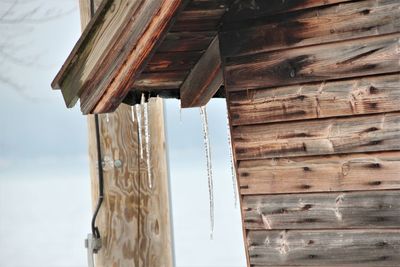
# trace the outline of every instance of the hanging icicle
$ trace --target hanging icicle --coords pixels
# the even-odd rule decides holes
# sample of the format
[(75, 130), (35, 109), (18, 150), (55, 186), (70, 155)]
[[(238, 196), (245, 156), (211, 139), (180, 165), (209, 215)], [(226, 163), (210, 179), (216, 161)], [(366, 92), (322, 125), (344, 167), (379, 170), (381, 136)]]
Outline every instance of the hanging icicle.
[(143, 159), (143, 155), (142, 136), (142, 125), (141, 120), (142, 122), (141, 115), (141, 106), (142, 105), (139, 104), (135, 105), (137, 118), (138, 128), (138, 138), (140, 150), (140, 158)]
[(182, 123), (182, 110), (181, 101), (178, 103), (180, 103), (179, 110), (179, 115), (180, 123)]
[(202, 121), (204, 142), (206, 159), (207, 165), (208, 185), (209, 193), (209, 197), (210, 219), (210, 239), (213, 239), (214, 229), (214, 200), (213, 179), (212, 173), (211, 156), (211, 152), (209, 136), (208, 125), (208, 120), (206, 108), (207, 107), (204, 106), (200, 107), (200, 112)]
[(149, 123), (149, 111), (148, 104), (146, 101), (144, 104), (144, 126), (145, 134), (146, 154), (146, 162), (148, 177), (148, 185), (151, 190), (153, 188), (153, 184), (151, 168), (151, 153), (150, 151), (151, 147), (151, 143)]
[(133, 124), (135, 121), (135, 113), (134, 115), (135, 111), (134, 113), (134, 108), (135, 107), (131, 106), (131, 117)]
[(238, 201), (237, 182), (236, 172), (234, 163), (232, 147), (232, 142), (230, 130), (229, 119), (229, 115), (227, 112), (227, 135), (229, 150), (230, 163), (231, 175), (232, 182), (234, 195), (234, 205), (236, 209), (237, 207)]

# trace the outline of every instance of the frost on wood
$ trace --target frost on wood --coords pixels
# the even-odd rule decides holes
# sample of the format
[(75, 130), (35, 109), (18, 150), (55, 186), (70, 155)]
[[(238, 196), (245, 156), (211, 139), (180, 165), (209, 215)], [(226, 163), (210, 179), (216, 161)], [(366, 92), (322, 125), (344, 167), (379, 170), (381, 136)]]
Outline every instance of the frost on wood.
[(135, 106), (136, 110), (137, 117), (138, 129), (138, 138), (140, 150), (140, 158), (143, 159), (143, 155), (142, 138), (142, 131), (141, 114), (141, 105), (137, 105)]
[(234, 199), (234, 205), (236, 209), (237, 207), (238, 201), (237, 182), (236, 171), (235, 169), (233, 156), (232, 143), (230, 129), (229, 120), (229, 116), (227, 113), (227, 134), (229, 149), (230, 164), (231, 174), (232, 183), (233, 187)]
[(152, 175), (151, 170), (151, 152), (150, 154), (151, 143), (149, 124), (149, 112), (148, 103), (146, 102), (142, 105), (144, 105), (144, 128), (145, 134), (146, 154), (146, 162), (148, 178), (148, 185), (151, 190), (153, 187)]
[(200, 112), (202, 121), (203, 132), (205, 151), (207, 166), (208, 183), (209, 195), (210, 220), (210, 238), (213, 239), (214, 227), (214, 200), (213, 179), (212, 173), (211, 156), (211, 152), (209, 136), (208, 125), (208, 119), (206, 109), (204, 106), (200, 108)]
[(135, 113), (134, 115), (135, 111), (133, 106), (131, 106), (131, 115), (132, 123), (136, 122), (135, 121)]

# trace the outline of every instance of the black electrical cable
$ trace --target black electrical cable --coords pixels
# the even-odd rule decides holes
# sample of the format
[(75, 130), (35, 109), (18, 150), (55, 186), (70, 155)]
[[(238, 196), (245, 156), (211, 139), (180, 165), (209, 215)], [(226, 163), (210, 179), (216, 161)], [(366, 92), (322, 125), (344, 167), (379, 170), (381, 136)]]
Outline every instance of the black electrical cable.
[(98, 166), (99, 184), (99, 196), (95, 211), (93, 215), (91, 224), (92, 232), (93, 236), (100, 239), (100, 233), (98, 228), (96, 225), (96, 219), (101, 206), (104, 199), (104, 178), (102, 162), (101, 146), (100, 137), (100, 132), (99, 117), (96, 113), (95, 116), (95, 122), (96, 138), (96, 142), (98, 158), (97, 162)]
[[(93, 215), (91, 223), (92, 233), (94, 237), (99, 239), (101, 238), (99, 229), (96, 225), (96, 219), (99, 211), (104, 199), (104, 178), (102, 162), (101, 144), (100, 137), (100, 129), (99, 116), (100, 115), (96, 114), (94, 115), (95, 121), (96, 142), (97, 152), (97, 157), (98, 155), (97, 162), (98, 167), (99, 185), (99, 195), (98, 200), (95, 211)], [(90, 0), (90, 14), (92, 18), (94, 15), (94, 1)]]

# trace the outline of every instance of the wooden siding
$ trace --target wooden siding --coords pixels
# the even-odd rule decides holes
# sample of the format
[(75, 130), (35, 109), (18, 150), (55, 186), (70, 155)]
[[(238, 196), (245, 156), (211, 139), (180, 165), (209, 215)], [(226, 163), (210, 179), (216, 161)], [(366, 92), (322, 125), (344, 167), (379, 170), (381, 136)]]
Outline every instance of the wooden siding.
[(330, 1), (315, 0), (269, 1), (255, 0), (251, 1), (235, 1), (226, 15), (219, 36), (235, 160), (241, 197), (243, 224), (247, 247), (248, 265), (253, 267), (280, 266), (400, 266), (400, 204), (400, 46), (400, 2), (396, 0)]

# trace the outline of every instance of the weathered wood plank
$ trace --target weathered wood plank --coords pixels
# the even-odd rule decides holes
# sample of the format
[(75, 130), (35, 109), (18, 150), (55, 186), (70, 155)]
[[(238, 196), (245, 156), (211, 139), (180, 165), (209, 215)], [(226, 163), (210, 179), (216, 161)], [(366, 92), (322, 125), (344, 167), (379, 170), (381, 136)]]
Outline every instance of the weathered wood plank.
[[(121, 49), (125, 46), (131, 35), (135, 41), (145, 31), (145, 27), (161, 6), (161, 1), (138, 1), (116, 0), (108, 0), (102, 2), (94, 17), (89, 24), (53, 82), (51, 86), (61, 88), (67, 106), (70, 107), (74, 105), (79, 97), (83, 89), (87, 89), (89, 79), (92, 83), (103, 62), (105, 69), (111, 68), (112, 64), (121, 61), (121, 58), (127, 54), (124, 50), (121, 54)], [(124, 30), (128, 28), (131, 29), (129, 36)], [(114, 49), (118, 49), (118, 53), (109, 53)], [(115, 62), (110, 62), (109, 59), (112, 55)], [(130, 19), (136, 16), (136, 20)]]
[(202, 51), (193, 51), (189, 52), (157, 53), (151, 58), (143, 72), (165, 72), (190, 70), (199, 60), (203, 53)]
[(315, 120), (297, 122), (262, 124), (258, 125), (240, 126), (233, 127), (232, 133), (236, 154), (238, 160), (263, 158), (305, 156), (346, 153), (400, 150), (400, 113), (391, 113), (389, 114), (382, 114), (352, 117)]
[(393, 266), (397, 266), (400, 261), (400, 230), (314, 230), (292, 231), (288, 231), (250, 231), (248, 234), (248, 240), (251, 266), (296, 266), (300, 265), (313, 266)]
[(162, 90), (179, 89), (185, 79), (189, 73), (189, 71), (175, 71), (173, 72), (151, 73), (144, 73), (140, 74), (138, 78), (137, 78), (133, 87), (135, 89), (144, 90), (142, 91)]
[(220, 9), (193, 10), (186, 10), (182, 11), (174, 24), (171, 28), (171, 32), (178, 32), (193, 31), (197, 32), (204, 31), (214, 31), (218, 30), (219, 24), (220, 26), (221, 19), (225, 12), (225, 7)]
[(240, 187), (240, 193), (244, 195), (253, 194), (300, 193), (317, 192), (340, 191), (375, 190), (388, 189), (400, 189), (400, 152), (381, 152), (379, 153), (357, 154), (350, 154), (327, 156), (279, 158), (278, 159), (258, 160), (240, 161), (238, 165), (238, 176)]
[(398, 32), (400, 31), (400, 2), (397, 0), (389, 0), (385, 1), (375, 0), (367, 0), (326, 6), (316, 9), (308, 9), (302, 12), (295, 13), (277, 17), (271, 20), (269, 17), (260, 19), (249, 23), (244, 23), (232, 30), (220, 33), (221, 47), (222, 55), (226, 57), (298, 47), (337, 41), (341, 41)]
[[(130, 34), (130, 42), (127, 43), (132, 45), (131, 49), (127, 49), (128, 53), (112, 78), (107, 80), (105, 87), (95, 87), (92, 92), (88, 89), (86, 94), (81, 96), (81, 108), (84, 113), (91, 112), (98, 113), (110, 111), (116, 108), (135, 83), (135, 80), (143, 69), (146, 63), (151, 57), (157, 47), (162, 41), (168, 30), (175, 20), (178, 13), (187, 4), (188, 0), (164, 0), (157, 10), (157, 13), (148, 20), (143, 18), (135, 22), (135, 28), (139, 28), (144, 27), (141, 35), (132, 39), (132, 34)], [(141, 12), (139, 16), (148, 16), (145, 12)], [(144, 3), (151, 2), (157, 1), (144, 1)], [(127, 42), (124, 43), (126, 48)]]
[(387, 228), (399, 228), (400, 224), (400, 190), (395, 191), (380, 191), (362, 192), (310, 194), (270, 195), (245, 196), (243, 200), (244, 217), (244, 221), (246, 229), (270, 230), (287, 229), (336, 229)]
[(174, 52), (197, 51), (201, 51), (206, 50), (214, 38), (218, 33), (214, 31), (208, 31), (210, 32), (204, 31), (206, 32), (169, 32), (163, 41), (158, 48), (156, 52)]
[(183, 83), (180, 89), (181, 95), (181, 104), (182, 108), (195, 107), (205, 106), (208, 102), (223, 84), (223, 74), (221, 64), (221, 60), (219, 48), (219, 42), (218, 37), (215, 37), (209, 47), (197, 63)]
[(334, 4), (338, 3), (352, 1), (350, 0), (292, 0), (288, 1), (276, 0), (254, 0), (252, 1), (248, 0), (234, 1), (224, 18), (224, 24), (235, 22), (239, 22), (250, 19), (284, 13), (310, 8)]
[(246, 91), (231, 92), (229, 95), (229, 110), (231, 114), (231, 121), (232, 125), (245, 125), (274, 122), (333, 117), (338, 116), (347, 116), (376, 113), (390, 112), (400, 110), (400, 74), (361, 78), (360, 79), (339, 81), (313, 84), (309, 84), (263, 89), (257, 89)]
[(394, 34), (390, 35), (342, 42), (295, 49), (230, 58), (227, 60), (225, 70), (225, 85), (229, 91), (286, 85), (346, 78), (363, 76), (376, 74), (391, 73), (400, 71), (400, 66), (398, 58), (400, 57), (400, 34)]

